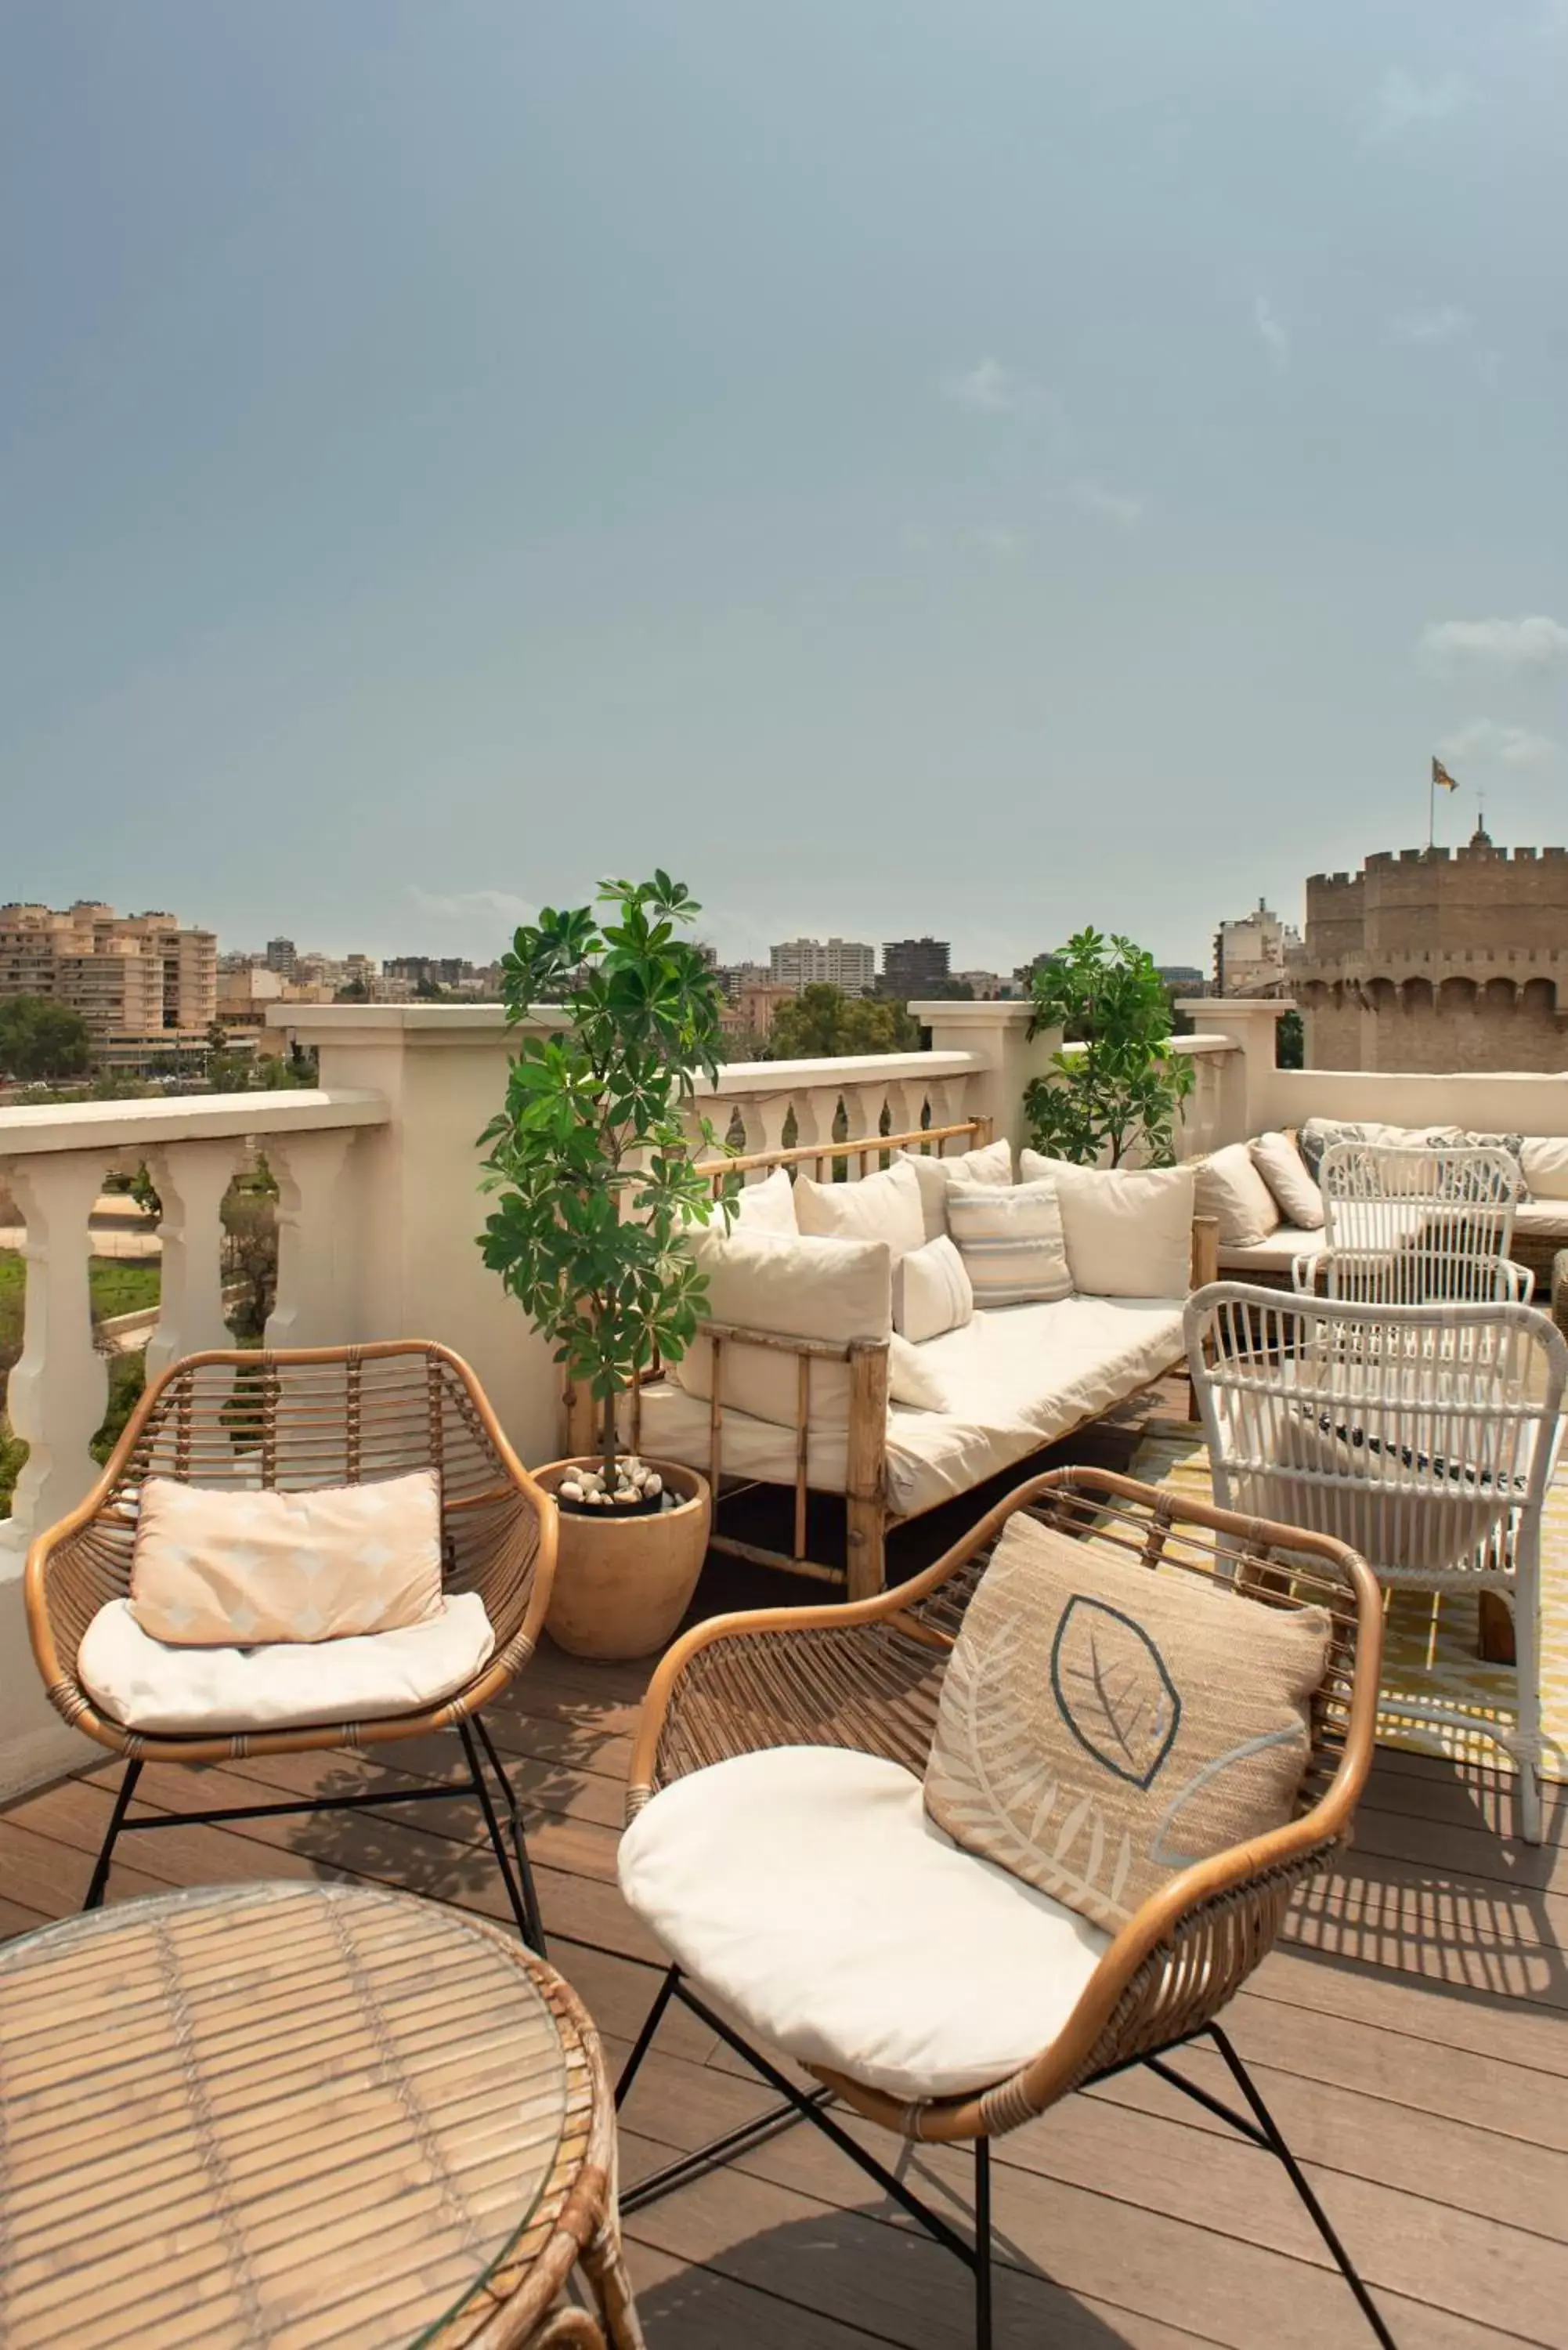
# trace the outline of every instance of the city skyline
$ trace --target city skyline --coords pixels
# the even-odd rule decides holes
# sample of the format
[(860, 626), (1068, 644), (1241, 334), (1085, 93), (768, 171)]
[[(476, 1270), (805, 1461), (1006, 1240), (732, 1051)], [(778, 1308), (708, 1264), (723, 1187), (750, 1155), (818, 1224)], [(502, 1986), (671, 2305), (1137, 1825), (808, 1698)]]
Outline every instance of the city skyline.
[(1302, 875), (1423, 838), (1428, 757), (1436, 751), (1464, 785), (1449, 837), (1467, 836), (1478, 786), (1499, 839), (1552, 840), (1568, 729), (1568, 490), (1558, 435), (1568, 390), (1557, 231), (1568, 201), (1568, 19), (1541, 0), (1340, 0), (1311, 13), (1221, 7), (1203, 36), (1154, 0), (1075, 13), (999, 0), (961, 19), (936, 0), (770, 15), (695, 0), (608, 15), (382, 0), (375, 11), (78, 4), (16, 15), (0, 101), (0, 183), (12, 247), (0, 457), (7, 549), (0, 733), (13, 888), (63, 900), (83, 868), (121, 904), (172, 898), (234, 941), (276, 923), (376, 951), (490, 952), (540, 900), (579, 901), (604, 870), (681, 872), (725, 954), (758, 956), (805, 921), (821, 935), (941, 931), (964, 962), (1014, 963), (1085, 922), (1128, 931), (1160, 960), (1198, 959), (1216, 920), (1262, 895), (1293, 912)]

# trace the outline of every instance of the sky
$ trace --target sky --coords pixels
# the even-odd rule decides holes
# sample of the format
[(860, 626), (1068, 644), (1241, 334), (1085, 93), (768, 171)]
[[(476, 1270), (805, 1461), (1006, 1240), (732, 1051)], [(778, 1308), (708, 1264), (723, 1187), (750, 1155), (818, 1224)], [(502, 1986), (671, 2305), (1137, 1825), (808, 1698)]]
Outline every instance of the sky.
[(1007, 969), (1086, 923), (1130, 933), (1163, 961), (1207, 963), (1213, 927), (1263, 897), (1299, 920), (1303, 877), (1425, 839), (1433, 751), (1462, 785), (1438, 811), (1440, 840), (1487, 825), (1506, 844), (1568, 839), (1568, 0), (0, 0), (0, 897), (166, 907), (245, 948), (277, 931), (334, 951), (493, 953), (539, 905), (580, 902), (602, 874), (671, 869), (704, 901), (703, 931), (731, 958), (798, 934), (950, 938), (955, 965)]

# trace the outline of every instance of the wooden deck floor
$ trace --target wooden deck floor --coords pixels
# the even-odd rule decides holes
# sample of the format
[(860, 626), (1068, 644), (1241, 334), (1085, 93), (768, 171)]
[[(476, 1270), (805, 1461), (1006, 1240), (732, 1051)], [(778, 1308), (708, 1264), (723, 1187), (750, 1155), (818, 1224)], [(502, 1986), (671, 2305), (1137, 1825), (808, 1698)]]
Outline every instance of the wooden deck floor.
[[(1568, 2342), (1568, 1804), (1555, 1793), (1539, 1850), (1514, 1840), (1508, 1779), (1391, 1752), (1380, 1758), (1351, 1856), (1298, 1903), (1286, 1939), (1230, 2010), (1227, 2022), (1406, 2350)], [(1017, 2350), (1230, 2345), (1230, 2350), (1333, 2350), (1370, 2337), (1273, 2162), (1142, 2073), (1088, 2093), (997, 2147), (998, 2344)], [(629, 2254), (651, 2350), (964, 2350), (971, 2338), (967, 2276), (907, 2223), (828, 2146), (799, 2128), (628, 2221)], [(548, 1650), (490, 1718), (524, 1800), (553, 1957), (587, 2001), (617, 2063), (657, 1985), (656, 1951), (618, 1900), (614, 1876), (623, 1777), (644, 1669), (583, 1665)], [(162, 1831), (122, 1845), (110, 1898), (257, 1876), (356, 1875), (499, 1916), (504, 1903), (468, 1804)], [(0, 1935), (24, 1931), (78, 1906), (109, 1812), (114, 1766), (31, 1797), (0, 1818)], [(690, 2018), (670, 2016), (628, 2106), (622, 2147), (628, 2178), (756, 2111), (764, 2098)], [(275, 1757), (200, 1774), (147, 1771), (141, 1792), (169, 1809), (396, 1782), (399, 1771), (452, 1769), (453, 1741), (431, 1741), (386, 1762)], [(916, 2161), (936, 2195), (966, 2186), (968, 2161), (936, 2151)], [(1221, 2089), (1218, 2057), (1188, 2056), (1193, 2076)]]

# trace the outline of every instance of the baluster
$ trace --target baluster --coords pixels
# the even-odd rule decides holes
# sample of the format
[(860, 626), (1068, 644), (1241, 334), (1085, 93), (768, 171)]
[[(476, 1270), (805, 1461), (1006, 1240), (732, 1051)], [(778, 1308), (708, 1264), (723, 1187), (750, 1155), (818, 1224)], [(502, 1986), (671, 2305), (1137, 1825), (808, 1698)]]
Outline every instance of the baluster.
[(794, 1103), (793, 1093), (782, 1093), (764, 1097), (754, 1105), (762, 1139), (751, 1148), (771, 1152), (784, 1149), (784, 1135)]
[[(935, 1081), (929, 1089), (932, 1125), (940, 1127), (959, 1124), (968, 1116), (966, 1102), (967, 1077), (961, 1076)], [(960, 1151), (967, 1146), (961, 1137), (950, 1147)]]
[(9, 1546), (24, 1549), (30, 1539), (72, 1509), (90, 1488), (99, 1472), (88, 1446), (104, 1417), (108, 1393), (107, 1367), (93, 1340), (88, 1273), (91, 1246), (89, 1219), (102, 1182), (104, 1162), (98, 1153), (75, 1152), (14, 1160), (5, 1178), (26, 1222), (24, 1348), (9, 1377), (6, 1401), (11, 1426), (30, 1449), (14, 1492)]
[(927, 1097), (927, 1087), (918, 1079), (889, 1081), (885, 1089), (889, 1117), (889, 1131), (895, 1133), (911, 1132), (919, 1128)]
[(268, 1137), (265, 1156), (277, 1182), (278, 1267), (275, 1303), (265, 1327), (265, 1345), (274, 1349), (346, 1343), (350, 1338), (348, 1268), (352, 1220), (335, 1212), (335, 1199), (354, 1134), (346, 1129)]
[(233, 1139), (203, 1139), (162, 1146), (149, 1155), (150, 1170), (162, 1204), (162, 1273), (160, 1320), (147, 1349), (146, 1367), (149, 1383), (173, 1361), (193, 1353), (234, 1346), (223, 1316), (221, 1205), (236, 1165), (237, 1145)]

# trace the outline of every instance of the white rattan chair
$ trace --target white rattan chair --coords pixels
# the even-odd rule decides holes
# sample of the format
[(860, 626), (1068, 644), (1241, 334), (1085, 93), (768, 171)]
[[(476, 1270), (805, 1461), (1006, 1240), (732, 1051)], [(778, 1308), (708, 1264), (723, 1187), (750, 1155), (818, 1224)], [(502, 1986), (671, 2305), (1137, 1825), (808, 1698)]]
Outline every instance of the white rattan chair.
[(1298, 1291), (1350, 1296), (1362, 1303), (1416, 1305), (1442, 1301), (1490, 1301), (1501, 1295), (1528, 1303), (1533, 1278), (1520, 1268), (1495, 1274), (1490, 1268), (1508, 1265), (1521, 1180), (1519, 1164), (1511, 1153), (1494, 1146), (1391, 1146), (1343, 1142), (1325, 1150), (1319, 1176), (1325, 1218), (1322, 1253), (1297, 1259), (1293, 1276)]
[(1513, 1729), (1450, 1703), (1400, 1697), (1391, 1710), (1404, 1717), (1485, 1733), (1512, 1755), (1520, 1774), (1520, 1830), (1528, 1843), (1541, 1840), (1540, 1544), (1543, 1501), (1556, 1460), (1568, 1344), (1546, 1316), (1527, 1306), (1499, 1302), (1400, 1305), (1296, 1298), (1241, 1284), (1218, 1283), (1196, 1292), (1185, 1311), (1189, 1359), (1220, 1507), (1330, 1534), (1362, 1555), (1385, 1586), (1440, 1593), (1498, 1591), (1508, 1598), (1514, 1623), (1518, 1703)]

